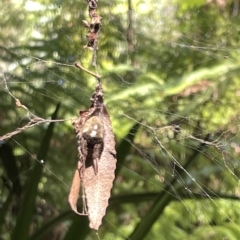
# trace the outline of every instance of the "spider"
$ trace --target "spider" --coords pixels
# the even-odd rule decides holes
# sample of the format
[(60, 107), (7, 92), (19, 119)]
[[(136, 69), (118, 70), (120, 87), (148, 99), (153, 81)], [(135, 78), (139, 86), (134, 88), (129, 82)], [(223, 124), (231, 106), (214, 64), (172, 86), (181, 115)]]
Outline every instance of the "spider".
[(79, 145), (78, 149), (79, 153), (79, 157), (82, 164), (82, 166), (79, 170), (81, 178), (82, 176), (82, 172), (86, 168), (92, 166), (96, 175), (98, 172), (98, 161), (100, 160), (101, 154), (103, 150), (104, 143), (103, 138), (104, 140), (104, 128), (103, 123), (99, 116), (91, 116), (85, 123), (82, 128), (81, 135), (80, 133), (79, 140)]

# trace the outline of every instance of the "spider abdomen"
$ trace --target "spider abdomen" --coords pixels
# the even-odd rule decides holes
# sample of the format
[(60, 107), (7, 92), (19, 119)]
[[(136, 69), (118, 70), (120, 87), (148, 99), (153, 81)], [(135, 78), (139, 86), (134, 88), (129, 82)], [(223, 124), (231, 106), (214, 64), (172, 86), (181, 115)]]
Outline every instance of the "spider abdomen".
[(102, 142), (104, 137), (104, 128), (103, 124), (101, 120), (98, 116), (94, 116), (90, 118), (86, 121), (86, 122), (83, 127), (82, 133), (83, 139), (84, 137), (87, 141), (89, 143), (96, 144), (94, 143)]

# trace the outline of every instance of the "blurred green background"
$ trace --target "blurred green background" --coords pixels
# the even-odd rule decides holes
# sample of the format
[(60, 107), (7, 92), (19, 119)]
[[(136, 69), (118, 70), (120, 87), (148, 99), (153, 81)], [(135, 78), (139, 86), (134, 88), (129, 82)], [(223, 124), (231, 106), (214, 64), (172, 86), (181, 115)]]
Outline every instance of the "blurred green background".
[[(96, 82), (94, 78), (74, 67), (74, 62), (81, 62), (83, 66), (102, 75), (105, 100), (112, 122), (115, 136), (118, 162), (112, 196), (107, 212), (98, 233), (100, 239), (163, 240), (240, 239), (240, 204), (239, 165), (240, 139), (239, 134), (240, 78), (240, 0), (192, 0), (146, 1), (142, 0), (114, 1), (98, 0), (98, 11), (102, 18), (102, 26), (99, 38), (96, 70), (91, 64), (92, 52), (82, 48), (87, 43), (86, 32), (81, 20), (88, 20), (87, 1), (53, 0), (11, 0), (0, 2), (0, 97), (0, 137), (28, 124), (33, 114), (45, 119), (55, 118), (65, 120), (54, 123), (39, 124), (8, 139), (0, 138), (0, 173), (2, 180), (0, 184), (0, 239), (63, 240), (98, 239), (96, 233), (88, 227), (88, 218), (77, 216), (71, 211), (67, 200), (73, 175), (77, 165), (77, 143), (71, 120), (77, 117), (79, 111), (88, 108)], [(14, 98), (10, 93), (31, 111), (16, 107)]]

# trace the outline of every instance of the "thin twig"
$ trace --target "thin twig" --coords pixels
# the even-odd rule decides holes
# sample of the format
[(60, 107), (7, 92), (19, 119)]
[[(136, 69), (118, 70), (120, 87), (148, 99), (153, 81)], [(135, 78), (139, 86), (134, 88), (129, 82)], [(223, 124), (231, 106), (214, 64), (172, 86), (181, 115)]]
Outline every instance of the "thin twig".
[(20, 128), (18, 128), (14, 131), (6, 134), (2, 136), (0, 136), (0, 140), (4, 140), (12, 137), (13, 136), (18, 134), (25, 130), (26, 130), (35, 126), (43, 123), (58, 122), (64, 121), (64, 119), (60, 120), (50, 120), (38, 118), (39, 119), (36, 118), (32, 119), (31, 118), (30, 122), (29, 122), (24, 126)]
[(101, 25), (101, 21), (102, 17), (97, 13), (97, 0), (87, 0), (89, 13), (89, 18), (90, 16), (91, 20), (89, 24), (86, 20), (83, 20), (84, 26), (88, 28), (88, 32), (86, 36), (88, 40), (88, 42), (86, 46), (83, 48), (89, 48), (87, 49), (93, 50), (92, 61), (92, 65), (96, 67), (97, 51), (97, 44), (98, 36), (100, 31)]
[(101, 76), (92, 72), (81, 66), (81, 64), (77, 63), (75, 63), (75, 65), (76, 67), (81, 69), (91, 75), (95, 77), (99, 80), (101, 79)]
[(15, 103), (17, 107), (25, 109), (28, 113), (29, 115), (33, 117), (33, 119), (35, 118), (43, 120), (45, 120), (41, 118), (31, 112), (26, 106), (21, 103), (19, 99), (14, 96), (9, 89), (8, 84), (7, 86), (7, 81), (5, 77), (4, 72), (2, 72), (3, 78), (4, 83), (6, 92), (15, 100)]
[(4, 85), (5, 85), (5, 89), (8, 94), (15, 100), (15, 103), (17, 107), (25, 109), (30, 117), (29, 118), (29, 122), (24, 126), (20, 128), (18, 128), (14, 131), (6, 134), (2, 136), (0, 136), (0, 141), (3, 140), (10, 138), (13, 136), (18, 134), (25, 130), (26, 130), (40, 124), (45, 123), (56, 122), (60, 122), (65, 121), (65, 119), (53, 120), (49, 120), (41, 118), (31, 112), (26, 106), (21, 103), (19, 99), (14, 96), (9, 89), (8, 84), (7, 86), (7, 81), (5, 77), (4, 72), (2, 72)]
[(92, 59), (92, 64), (95, 68), (97, 65), (97, 37), (94, 42), (93, 50)]

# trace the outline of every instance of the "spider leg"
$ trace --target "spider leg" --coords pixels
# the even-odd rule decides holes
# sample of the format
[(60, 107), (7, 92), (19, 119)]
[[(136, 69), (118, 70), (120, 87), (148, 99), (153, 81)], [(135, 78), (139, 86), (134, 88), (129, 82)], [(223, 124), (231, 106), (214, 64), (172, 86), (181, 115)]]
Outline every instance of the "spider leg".
[(98, 158), (94, 158), (93, 161), (93, 167), (95, 175), (97, 175), (98, 171), (98, 163), (99, 159)]
[(103, 143), (101, 142), (97, 143), (96, 143), (93, 148), (92, 160), (92, 164), (94, 171), (95, 175), (99, 174), (98, 173), (98, 161), (100, 161), (101, 154), (103, 149)]
[(78, 165), (77, 170), (78, 170), (80, 179), (83, 181), (83, 176), (84, 178), (83, 174), (84, 176), (83, 172), (84, 170), (84, 166), (81, 161), (78, 161)]
[(83, 189), (83, 194), (82, 198), (83, 202), (83, 209), (82, 210), (83, 214), (88, 215), (87, 202), (86, 204), (87, 200), (86, 196)]

